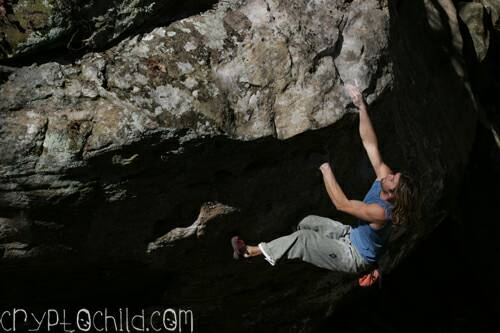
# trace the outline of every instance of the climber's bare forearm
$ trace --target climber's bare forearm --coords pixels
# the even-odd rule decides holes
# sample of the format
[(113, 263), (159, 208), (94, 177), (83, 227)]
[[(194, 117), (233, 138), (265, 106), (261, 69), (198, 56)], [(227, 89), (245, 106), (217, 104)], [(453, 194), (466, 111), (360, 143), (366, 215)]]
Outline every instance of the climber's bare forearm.
[(360, 120), (359, 125), (359, 132), (364, 146), (378, 179), (380, 179), (392, 172), (388, 166), (383, 161), (378, 146), (378, 142), (376, 134), (370, 118), (367, 111), (367, 107), (361, 93), (357, 87), (346, 83), (345, 87), (347, 92), (352, 99), (354, 104), (358, 108)]
[(339, 184), (338, 184), (329, 164), (325, 163), (320, 166), (320, 169), (323, 175), (324, 184), (328, 194), (332, 202), (337, 209), (341, 211), (349, 204), (349, 200), (345, 195)]
[(367, 111), (367, 107), (361, 92), (356, 86), (350, 84), (346, 84), (345, 87), (346, 91), (351, 98), (354, 105), (358, 108), (359, 112), (360, 119), (359, 126), (359, 133), (365, 147), (370, 146), (377, 146), (377, 138), (369, 116)]
[(337, 181), (328, 163), (324, 163), (320, 167), (323, 177), (326, 189), (333, 203), (338, 210), (349, 214), (359, 219), (374, 223), (379, 223), (384, 221), (385, 217), (385, 212), (383, 208), (377, 204), (367, 204), (361, 201), (355, 200), (349, 200), (345, 195)]
[(378, 146), (378, 141), (374, 129), (367, 111), (366, 105), (363, 103), (359, 108), (359, 118), (360, 116), (359, 130), (360, 136), (365, 147), (370, 146)]

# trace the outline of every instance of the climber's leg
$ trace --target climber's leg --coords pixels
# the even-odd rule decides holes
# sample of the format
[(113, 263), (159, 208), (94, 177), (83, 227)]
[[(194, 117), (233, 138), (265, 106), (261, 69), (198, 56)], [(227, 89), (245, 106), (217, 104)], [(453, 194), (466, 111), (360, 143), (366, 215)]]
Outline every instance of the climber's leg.
[(352, 246), (347, 236), (337, 240), (326, 237), (317, 232), (310, 230), (299, 230), (291, 234), (278, 238), (268, 243), (262, 242), (258, 245), (262, 253), (269, 262), (273, 265), (285, 255), (288, 259), (293, 259), (297, 258), (323, 268), (337, 271), (350, 272), (356, 272), (357, 268), (356, 260), (353, 255)]
[(313, 215), (309, 215), (300, 221), (297, 227), (298, 230), (311, 230), (319, 233), (322, 235), (331, 239), (338, 239), (345, 236), (349, 231), (351, 227), (334, 220), (327, 218), (319, 216)]

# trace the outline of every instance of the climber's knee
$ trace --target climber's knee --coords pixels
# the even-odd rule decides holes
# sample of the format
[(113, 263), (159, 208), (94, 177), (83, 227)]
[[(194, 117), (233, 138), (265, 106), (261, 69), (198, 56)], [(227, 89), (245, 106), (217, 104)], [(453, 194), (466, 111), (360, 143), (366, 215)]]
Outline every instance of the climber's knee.
[(302, 229), (306, 229), (311, 228), (312, 223), (314, 220), (315, 216), (314, 215), (311, 215), (307, 216), (300, 221), (297, 228), (298, 230)]

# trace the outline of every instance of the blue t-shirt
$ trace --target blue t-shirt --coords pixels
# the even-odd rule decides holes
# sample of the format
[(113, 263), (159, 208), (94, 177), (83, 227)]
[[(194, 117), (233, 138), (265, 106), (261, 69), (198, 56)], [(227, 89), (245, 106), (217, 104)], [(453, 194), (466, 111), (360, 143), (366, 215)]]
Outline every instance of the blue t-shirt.
[(390, 235), (392, 222), (392, 213), (393, 205), (390, 203), (380, 198), (381, 184), (379, 180), (375, 180), (375, 181), (363, 200), (366, 204), (377, 204), (384, 208), (387, 221), (382, 228), (376, 230), (370, 227), (369, 223), (360, 219), (357, 226), (353, 228), (350, 234), (350, 238), (351, 242), (362, 256), (369, 262), (373, 263), (377, 261), (383, 253), (385, 249), (385, 245)]

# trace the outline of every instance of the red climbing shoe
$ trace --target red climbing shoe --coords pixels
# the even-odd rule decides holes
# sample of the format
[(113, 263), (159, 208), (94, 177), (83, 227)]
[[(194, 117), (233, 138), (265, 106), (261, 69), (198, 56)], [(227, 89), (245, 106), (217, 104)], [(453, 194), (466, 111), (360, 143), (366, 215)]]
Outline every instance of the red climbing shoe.
[(247, 250), (247, 246), (243, 240), (238, 236), (233, 236), (231, 239), (231, 244), (233, 248), (234, 252), (233, 253), (233, 258), (235, 259), (239, 259), (245, 257), (245, 254), (248, 254)]
[(377, 283), (378, 283), (379, 287), (380, 288), (381, 288), (382, 280), (382, 275), (381, 271), (377, 268), (366, 274), (362, 276), (358, 279), (358, 282), (361, 287), (369, 287)]

